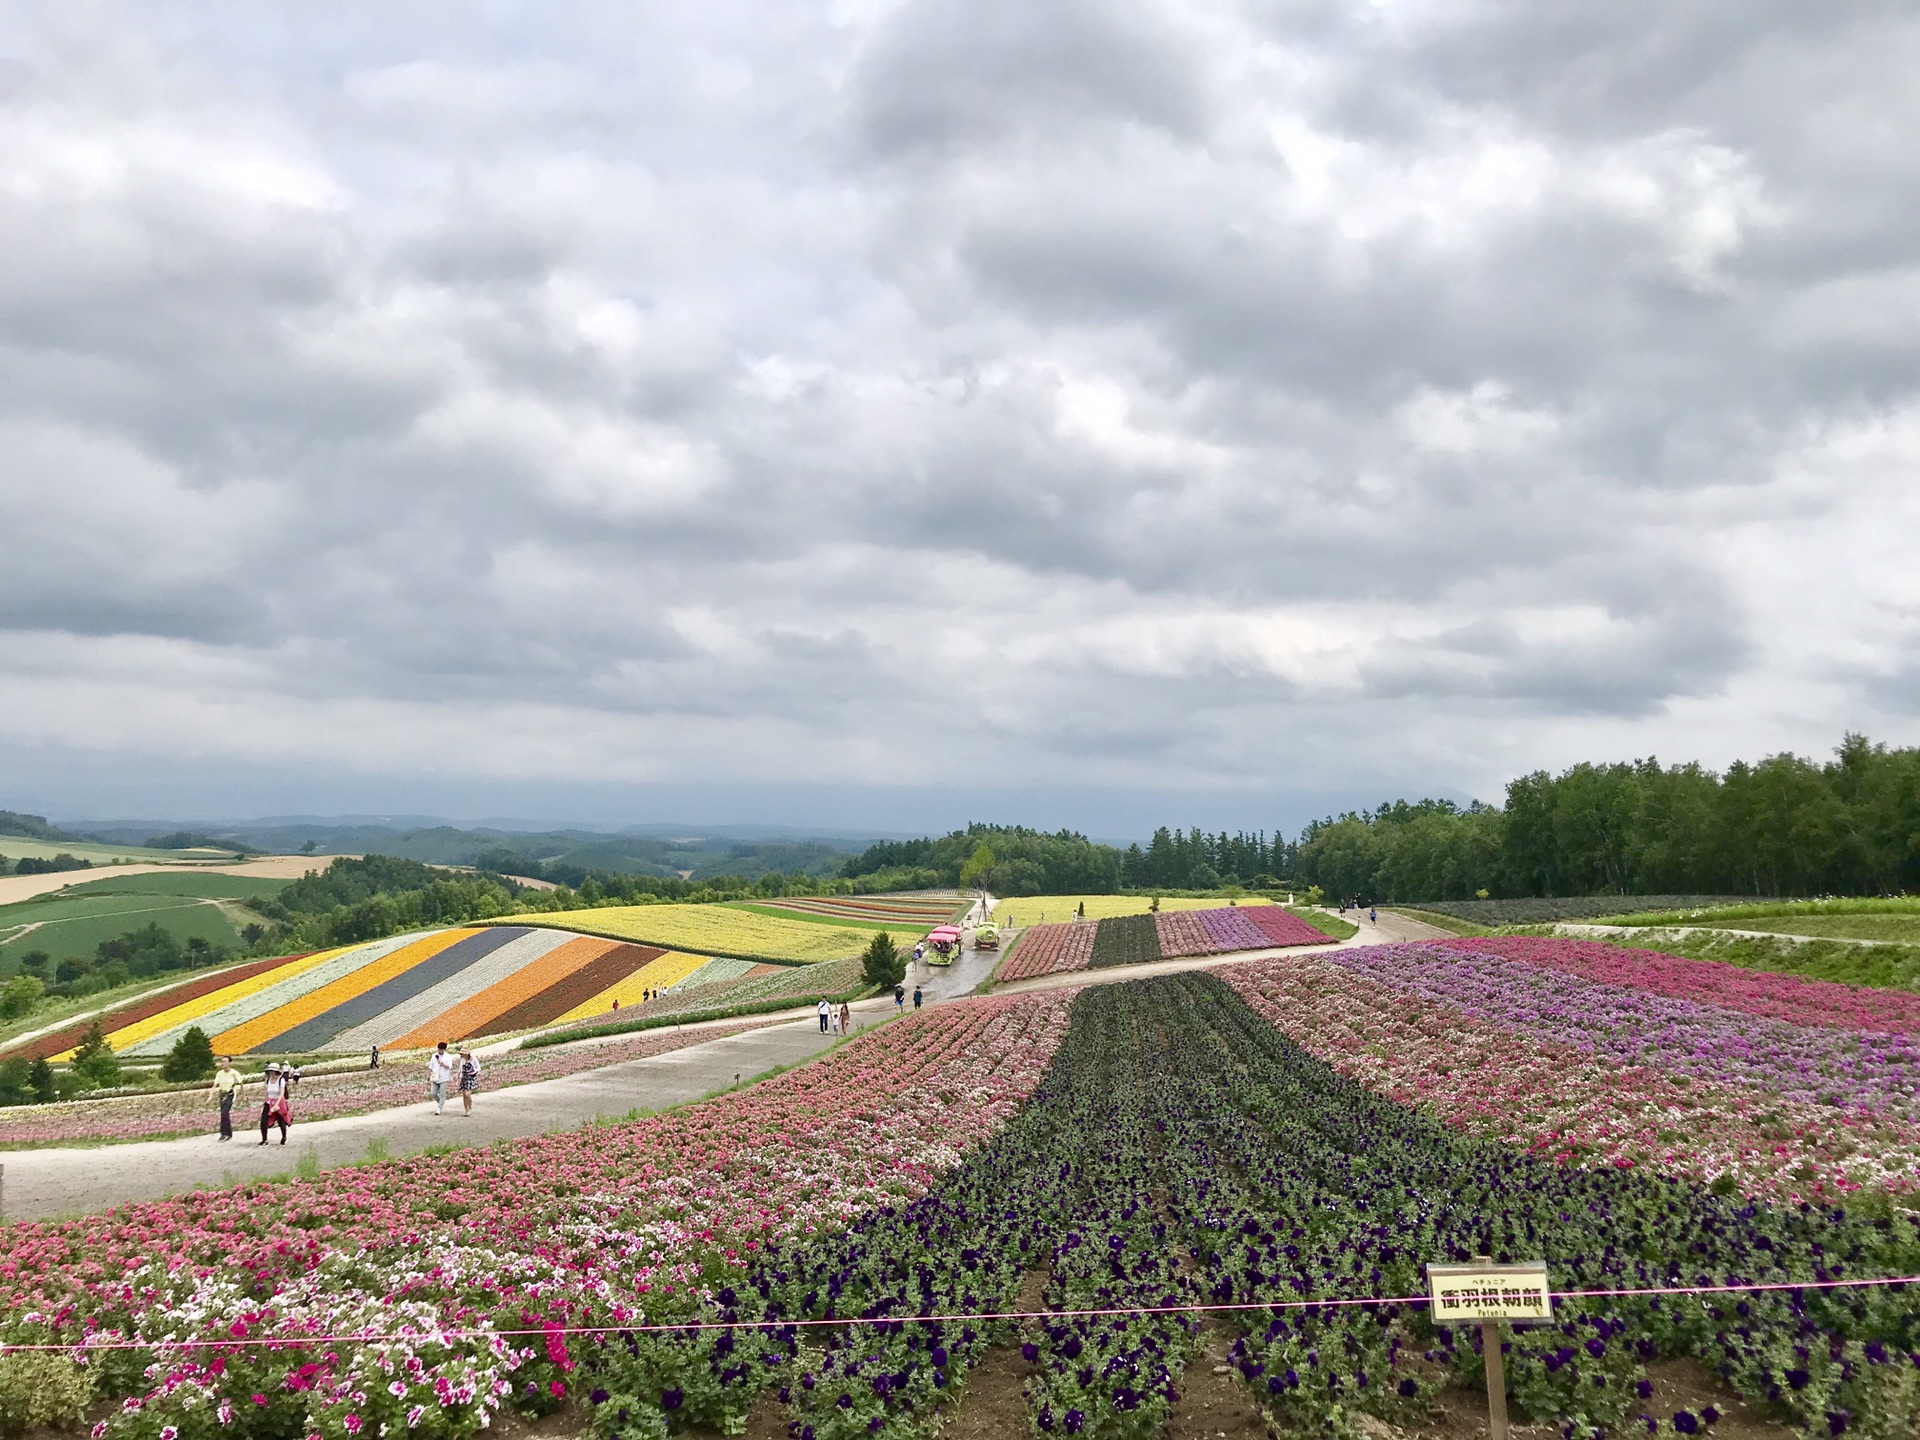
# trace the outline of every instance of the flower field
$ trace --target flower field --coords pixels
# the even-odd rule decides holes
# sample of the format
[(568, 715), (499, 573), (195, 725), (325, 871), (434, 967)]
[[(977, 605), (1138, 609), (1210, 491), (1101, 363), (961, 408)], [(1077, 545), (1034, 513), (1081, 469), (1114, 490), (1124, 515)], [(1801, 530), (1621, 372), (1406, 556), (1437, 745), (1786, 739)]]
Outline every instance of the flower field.
[(1086, 970), (1091, 960), (1098, 921), (1077, 921), (1058, 924), (1035, 925), (1022, 932), (1012, 949), (995, 972), (995, 980), (1008, 981), (1041, 975)]
[[(993, 914), (994, 923), (1001, 927), (1063, 922), (1078, 918), (1096, 920), (1148, 913), (1153, 899), (1148, 894), (1055, 895), (1003, 899), (996, 904)], [(1162, 897), (1159, 902), (1162, 911), (1200, 910), (1220, 907), (1220, 900), (1204, 898)], [(1084, 918), (1075, 915), (1084, 906)]]
[[(1482, 1383), (1479, 1327), (1435, 1325), (1422, 1302), (1428, 1261), (1544, 1258), (1560, 1297), (1551, 1322), (1512, 1330), (1505, 1363), (1513, 1400), (1569, 1438), (1709, 1432), (1717, 1410), (1648, 1413), (1649, 1366), (1683, 1359), (1799, 1434), (1903, 1440), (1920, 1431), (1920, 1303), (1906, 1285), (1824, 1289), (1826, 1282), (1920, 1275), (1920, 1048), (1909, 1041), (1913, 998), (1568, 941), (1455, 939), (1280, 955), (1150, 980), (948, 1002), (892, 1022), (767, 1083), (665, 1116), (434, 1159), (424, 1158), (0, 1231), (4, 1338), (58, 1340), (112, 1402), (97, 1437), (465, 1436), (500, 1412), (579, 1404), (573, 1426), (602, 1438), (738, 1430), (762, 1395), (776, 1398), (796, 1440), (928, 1436), (969, 1384), (1017, 1384), (1031, 1433), (1141, 1440), (1162, 1435), (1199, 1349), (1202, 1304), (1230, 1346), (1231, 1376), (1282, 1434), (1350, 1440), (1377, 1422), (1417, 1429), (1437, 1395)], [(1074, 950), (1093, 981), (1106, 922), (1033, 928), (1040, 964)], [(1178, 916), (1170, 943), (1224, 945), (1246, 937), (1239, 919)], [(1164, 944), (1159, 916), (1116, 917), (1122, 945)], [(739, 1328), (645, 1330), (699, 1318)], [(968, 1376), (996, 1348), (995, 1380)]]
[(629, 941), (634, 943), (713, 956), (798, 963), (825, 961), (858, 954), (871, 939), (871, 929), (836, 926), (803, 918), (788, 919), (728, 905), (660, 904), (575, 910), (522, 917), (526, 922)]
[(997, 981), (1012, 981), (1036, 976), (1246, 950), (1328, 943), (1331, 938), (1283, 907), (1262, 903), (1225, 907), (1206, 902), (1190, 902), (1189, 908), (1149, 913), (1142, 909), (1092, 920), (1036, 925), (1024, 931), (994, 976)]
[[(670, 951), (554, 929), (504, 925), (417, 933), (304, 956), (246, 964), (142, 1000), (102, 1017), (106, 1039), (116, 1053), (144, 1059), (164, 1056), (189, 1028), (197, 1026), (211, 1037), (216, 1054), (363, 1054), (371, 1047), (406, 1049), (587, 1019), (641, 1003), (643, 997), (711, 987), (797, 967), (759, 966), (747, 961)], [(17, 1052), (67, 1059), (85, 1027), (77, 1024), (19, 1047)]]
[[(79, 1141), (145, 1139), (211, 1133), (217, 1118), (216, 1103), (203, 1087), (187, 1090), (0, 1109), (0, 1144), (54, 1145)], [(489, 1091), (554, 1078), (664, 1053), (781, 1021), (772, 1016), (717, 1023), (690, 1030), (673, 1028), (647, 1031), (598, 1045), (514, 1051), (486, 1058), (486, 1084)], [(427, 1100), (423, 1067), (410, 1063), (332, 1074), (308, 1072), (301, 1081), (294, 1102), (295, 1121), (305, 1122), (355, 1115)], [(257, 1076), (241, 1094), (237, 1123), (244, 1132), (261, 1095)]]
[[(264, 1184), (133, 1206), (75, 1222), (14, 1224), (0, 1234), (0, 1285), (8, 1343), (75, 1340), (99, 1396), (126, 1400), (97, 1427), (97, 1436), (252, 1435), (469, 1434), (509, 1401), (539, 1411), (584, 1382), (635, 1384), (656, 1365), (689, 1363), (676, 1400), (656, 1385), (646, 1404), (691, 1412), (731, 1403), (740, 1377), (709, 1375), (708, 1356), (677, 1343), (571, 1341), (550, 1327), (688, 1315), (726, 1303), (769, 1246), (839, 1229), (855, 1216), (910, 1201), (1010, 1118), (1038, 1082), (1067, 1025), (1067, 998), (1038, 995), (965, 1002), (897, 1020), (810, 1065), (686, 1111), (491, 1148), (333, 1171), (314, 1181)], [(532, 1338), (498, 1333), (531, 1326)]]
[(968, 902), (956, 892), (941, 894), (919, 894), (785, 898), (753, 902), (755, 908), (786, 911), (801, 915), (850, 920), (866, 924), (880, 923), (899, 925), (909, 929), (928, 928), (953, 921), (968, 908)]

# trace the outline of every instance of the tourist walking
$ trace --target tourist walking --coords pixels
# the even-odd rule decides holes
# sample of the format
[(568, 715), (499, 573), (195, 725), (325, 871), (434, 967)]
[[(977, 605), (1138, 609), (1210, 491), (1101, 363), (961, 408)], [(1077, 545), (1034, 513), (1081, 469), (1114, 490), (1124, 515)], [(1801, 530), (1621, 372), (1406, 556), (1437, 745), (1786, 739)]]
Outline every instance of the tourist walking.
[(232, 1112), (236, 1096), (243, 1081), (239, 1072), (233, 1068), (231, 1056), (222, 1056), (212, 1084), (212, 1093), (219, 1097), (220, 1124), (219, 1141), (233, 1140)]
[(830, 1007), (828, 1018), (828, 1029), (830, 1034), (837, 1036), (842, 1033), (840, 1014), (839, 1010)]
[(922, 1005), (922, 987), (917, 983), (913, 992), (913, 1006), (917, 1011)]
[(481, 1067), (468, 1048), (462, 1047), (459, 1052), (458, 1088), (463, 1107), (463, 1116), (471, 1116), (473, 1097), (477, 1091), (481, 1074)]
[(894, 995), (896, 1003), (896, 1011), (902, 1011), (904, 1007), (905, 991), (902, 985), (897, 984), (894, 989)]
[(380, 1065), (380, 1053), (378, 1045), (376, 1044), (371, 1047), (369, 1068), (372, 1070), (378, 1069)]
[(279, 1062), (272, 1062), (265, 1068), (263, 1105), (260, 1117), (260, 1146), (267, 1146), (270, 1127), (277, 1122), (280, 1130), (280, 1143), (284, 1146), (287, 1142), (290, 1119), (290, 1109), (285, 1072)]
[(852, 1029), (850, 1005), (843, 1001), (840, 1007), (838, 1016), (840, 1033), (844, 1036), (852, 1034)]
[(820, 1033), (829, 1033), (831, 1006), (826, 998), (822, 996), (817, 1005), (817, 1011)]
[(427, 1063), (427, 1068), (431, 1097), (436, 1107), (436, 1116), (444, 1113), (447, 1086), (455, 1072), (454, 1058), (448, 1054), (447, 1042), (441, 1041)]

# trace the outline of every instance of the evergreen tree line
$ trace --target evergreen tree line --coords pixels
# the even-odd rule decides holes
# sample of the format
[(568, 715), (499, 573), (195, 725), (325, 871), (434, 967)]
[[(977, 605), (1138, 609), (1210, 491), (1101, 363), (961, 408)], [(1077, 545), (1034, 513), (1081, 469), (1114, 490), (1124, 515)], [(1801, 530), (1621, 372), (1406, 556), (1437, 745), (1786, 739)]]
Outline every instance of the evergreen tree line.
[(1737, 762), (1720, 774), (1693, 763), (1664, 767), (1652, 758), (1629, 763), (1579, 764), (1555, 776), (1539, 770), (1508, 784), (1503, 807), (1457, 807), (1443, 801), (1391, 805), (1310, 824), (1297, 847), (1294, 877), (1335, 895), (1397, 900), (1536, 897), (1618, 894), (1702, 894), (1780, 897), (1909, 893), (1920, 889), (1920, 748), (1891, 748), (1850, 733), (1824, 764), (1785, 753), (1755, 763)]
[(1717, 772), (1695, 763), (1663, 766), (1656, 760), (1578, 764), (1556, 775), (1540, 770), (1509, 782), (1502, 806), (1402, 800), (1309, 823), (1296, 841), (1266, 832), (1216, 833), (1160, 827), (1146, 846), (1111, 847), (1075, 833), (975, 824), (941, 837), (878, 843), (846, 863), (842, 875), (861, 891), (980, 885), (1004, 896), (1156, 890), (1319, 887), (1330, 896), (1401, 901), (1634, 894), (1681, 894), (1770, 897), (1920, 893), (1920, 748), (1892, 748), (1849, 733), (1825, 763), (1784, 753)]

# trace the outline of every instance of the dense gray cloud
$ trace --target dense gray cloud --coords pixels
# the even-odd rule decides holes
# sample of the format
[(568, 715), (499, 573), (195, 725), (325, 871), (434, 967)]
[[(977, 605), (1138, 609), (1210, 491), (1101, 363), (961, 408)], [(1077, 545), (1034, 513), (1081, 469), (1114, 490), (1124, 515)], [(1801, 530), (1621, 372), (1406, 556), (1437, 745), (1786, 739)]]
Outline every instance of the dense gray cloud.
[(1844, 727), (1920, 741), (1913, 658), (1920, 650), (1919, 153), (1920, 24), (1906, 7), (1250, 3), (1025, 4), (1010, 0), (535, 7), (31, 4), (0, 4), (0, 791), (49, 808), (103, 808), (91, 774), (300, 774), (305, 809), (386, 786), (480, 814), (590, 782), (732, 795), (759, 784), (923, 798), (941, 792), (1068, 795), (1167, 792), (1168, 817), (1260, 820), (1282, 794), (1495, 793), (1514, 770), (1601, 756), (1729, 757), (1830, 744)]

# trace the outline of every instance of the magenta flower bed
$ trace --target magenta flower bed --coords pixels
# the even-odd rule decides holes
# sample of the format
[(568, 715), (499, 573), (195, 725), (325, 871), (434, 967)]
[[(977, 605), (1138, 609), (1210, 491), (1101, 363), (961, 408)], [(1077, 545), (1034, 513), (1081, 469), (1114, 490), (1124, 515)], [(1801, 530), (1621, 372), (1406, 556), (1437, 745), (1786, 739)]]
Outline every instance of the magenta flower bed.
[[(1450, 1125), (1567, 1163), (1594, 1166), (1647, 1166), (1708, 1182), (1729, 1181), (1744, 1193), (1788, 1200), (1831, 1198), (1867, 1187), (1898, 1193), (1920, 1190), (1920, 1128), (1910, 1116), (1837, 1106), (1773, 1090), (1764, 1071), (1696, 1063), (1689, 1072), (1660, 1062), (1657, 1048), (1644, 1064), (1627, 1062), (1618, 1048), (1585, 1040), (1606, 1033), (1631, 995), (1562, 991), (1554, 1025), (1523, 1025), (1514, 1003), (1501, 1004), (1470, 975), (1438, 980), (1430, 972), (1397, 984), (1394, 978), (1422, 965), (1419, 946), (1398, 946), (1278, 957), (1224, 967), (1217, 973), (1295, 1042), (1352, 1078), (1402, 1103), (1429, 1107)], [(1741, 1014), (1732, 1025), (1769, 1027), (1778, 1023)], [(1427, 959), (1444, 968), (1458, 964), (1429, 952)], [(1520, 964), (1475, 956), (1488, 967)], [(1765, 1044), (1770, 1031), (1758, 1030), (1749, 1043)]]
[(1023, 932), (1014, 951), (996, 972), (996, 981), (1009, 981), (1042, 975), (1085, 970), (1091, 957), (1098, 923), (1094, 921), (1075, 922), (1036, 925)]
[(1217, 953), (1221, 947), (1215, 944), (1199, 911), (1172, 912), (1163, 910), (1154, 914), (1153, 921), (1161, 954), (1165, 959)]
[(1607, 983), (1726, 1007), (1795, 1023), (1920, 1036), (1920, 995), (1745, 969), (1724, 963), (1699, 961), (1652, 951), (1613, 946), (1601, 942), (1525, 937), (1465, 937), (1434, 942), (1446, 949), (1501, 956)]
[(1914, 1119), (1920, 1116), (1920, 1053), (1905, 1036), (1794, 1024), (1749, 1012), (1576, 977), (1557, 967), (1426, 943), (1362, 948), (1331, 953), (1332, 962), (1435, 1006), (1459, 1011), (1518, 1033), (1610, 1060), (1837, 1110)]
[(1226, 907), (1197, 912), (1216, 951), (1223, 952), (1263, 948), (1271, 944), (1265, 933), (1249, 916), (1248, 908)]
[(1330, 943), (1331, 937), (1278, 905), (1246, 907), (1245, 912), (1255, 926), (1264, 933), (1264, 946), (1286, 946)]

